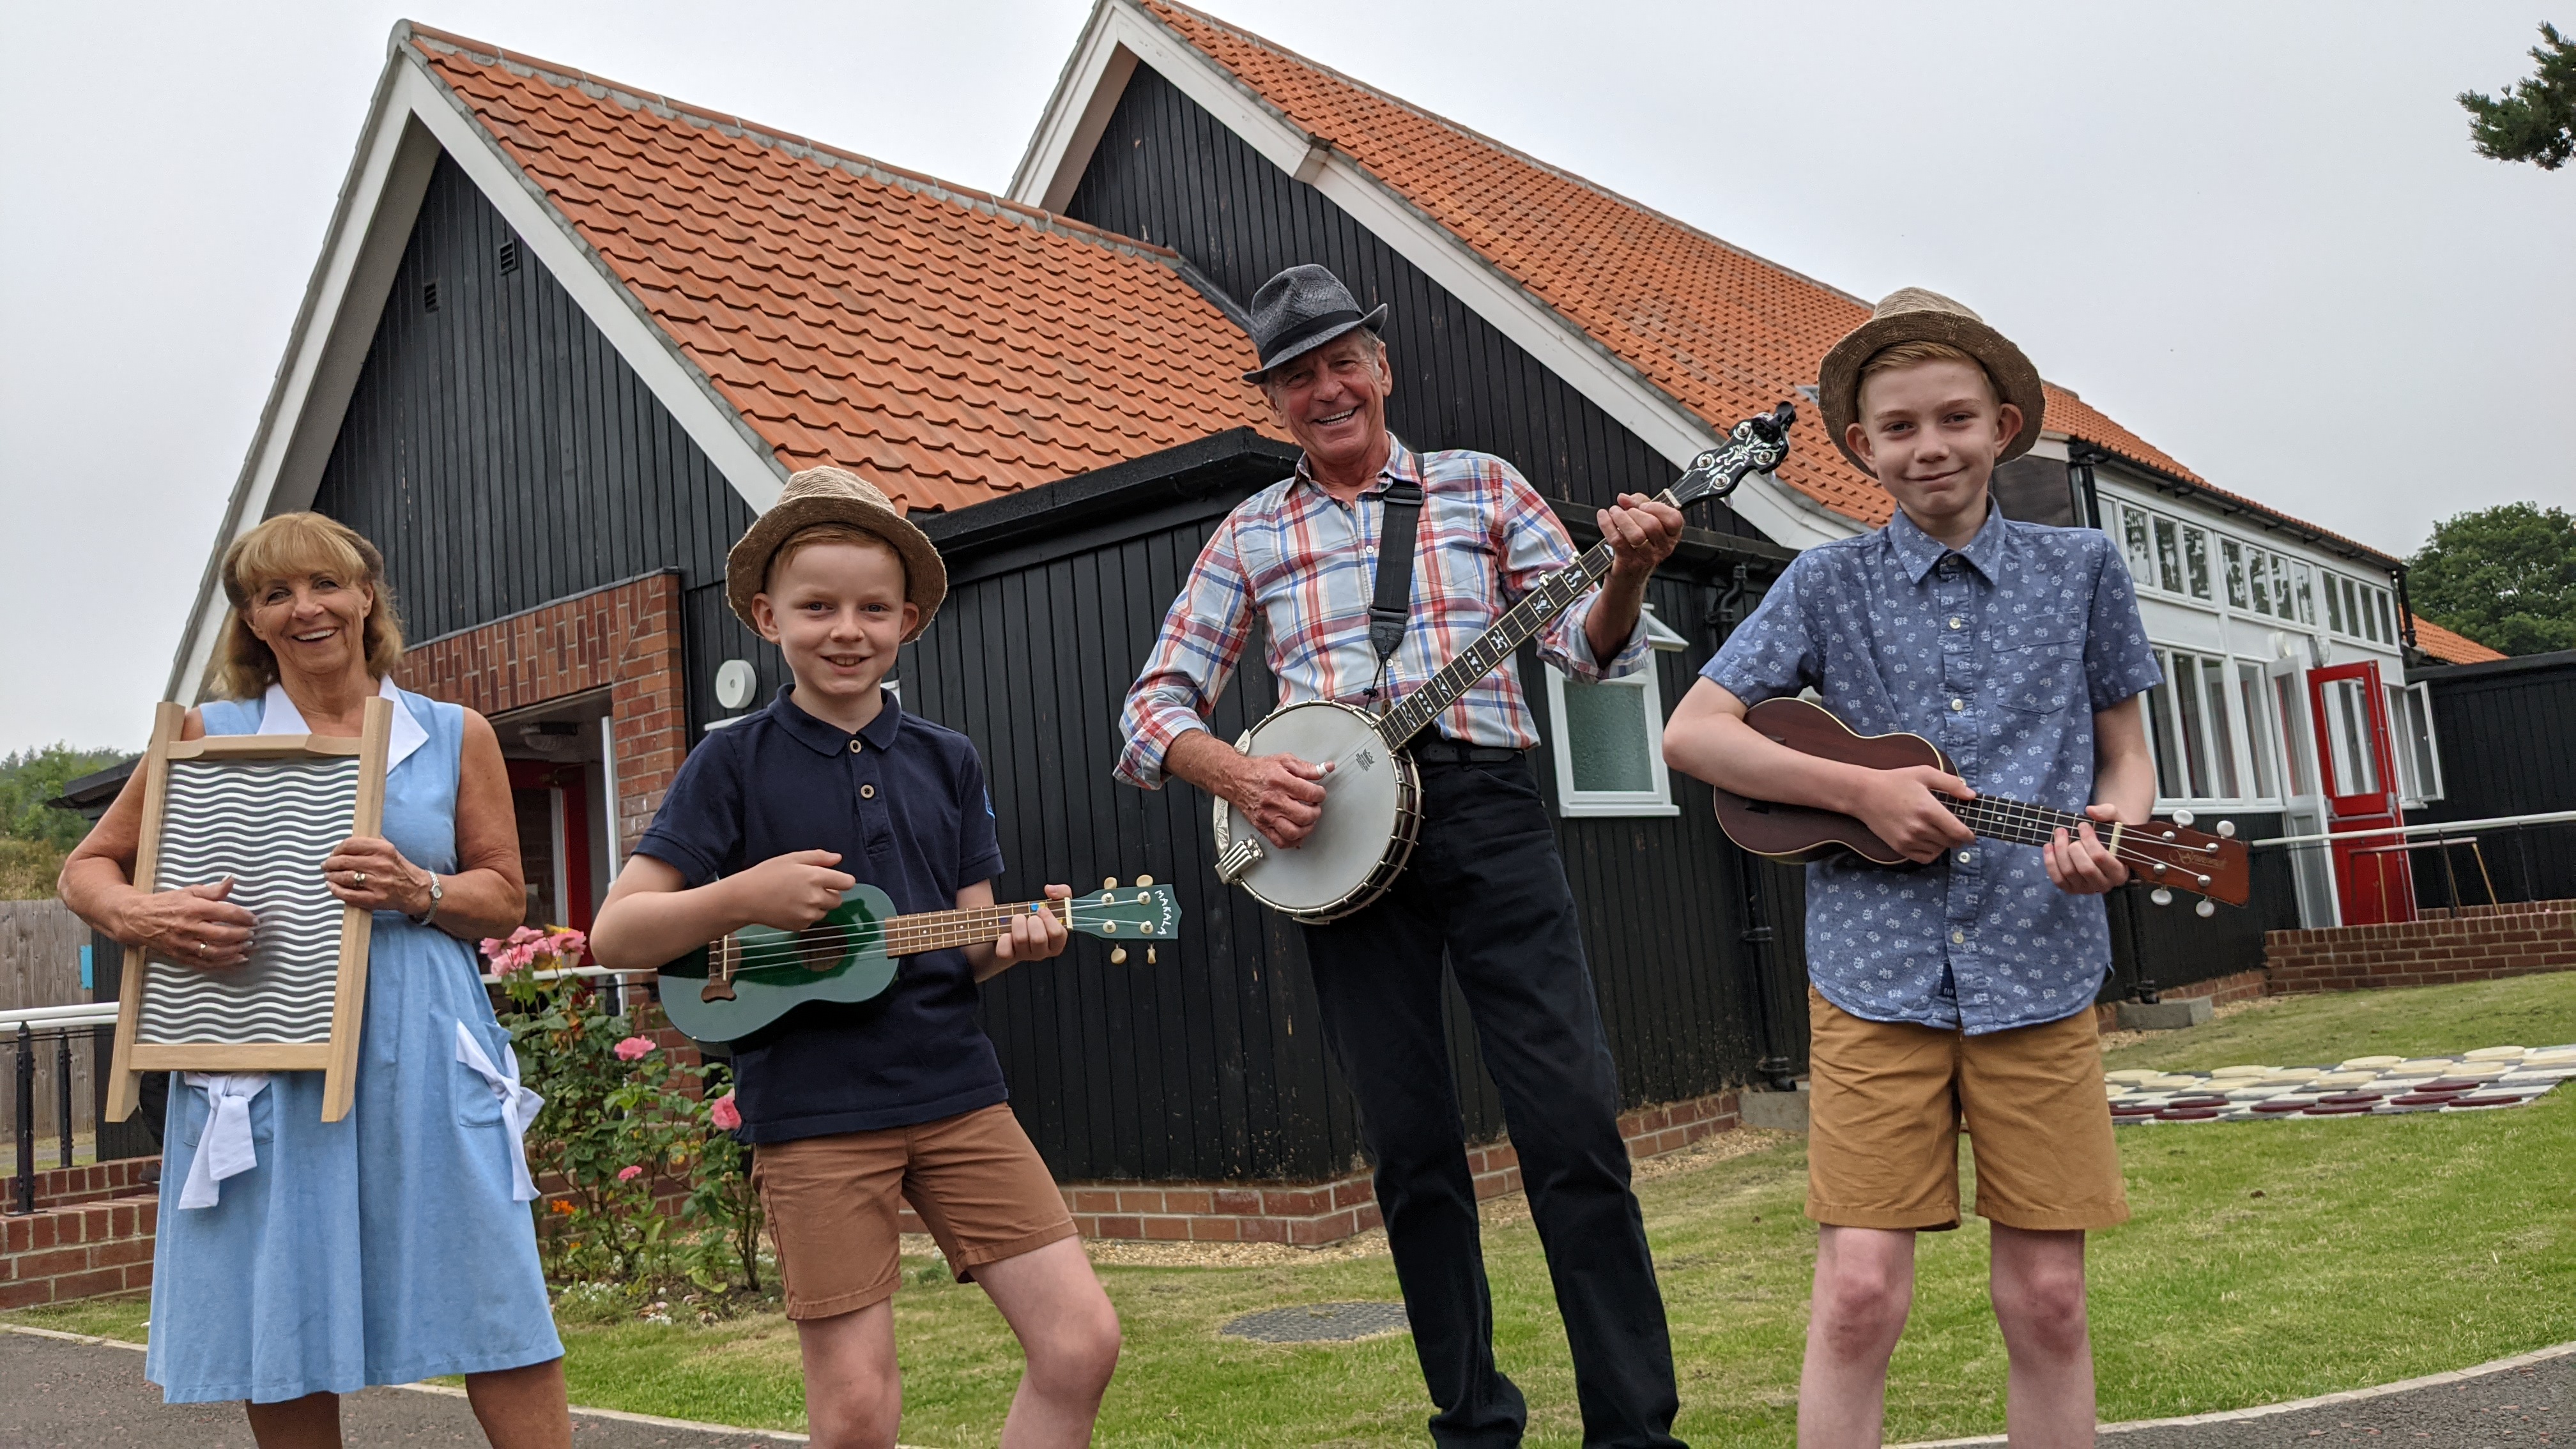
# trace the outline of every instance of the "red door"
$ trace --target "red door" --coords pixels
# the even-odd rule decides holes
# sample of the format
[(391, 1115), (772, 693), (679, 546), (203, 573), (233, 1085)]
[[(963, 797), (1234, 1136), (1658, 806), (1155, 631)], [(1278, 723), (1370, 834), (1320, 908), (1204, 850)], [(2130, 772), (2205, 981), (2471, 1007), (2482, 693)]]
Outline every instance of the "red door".
[[(2378, 662), (2363, 662), (2309, 670), (2308, 680), (2328, 829), (2337, 833), (2403, 826), (2391, 734)], [(2379, 924), (2414, 920), (2414, 893), (2402, 836), (2389, 835), (2333, 843), (2331, 853), (2344, 925)]]
[(519, 823), (523, 869), (530, 885), (534, 925), (566, 925), (587, 932), (592, 922), (587, 793), (583, 766), (515, 759), (506, 761)]

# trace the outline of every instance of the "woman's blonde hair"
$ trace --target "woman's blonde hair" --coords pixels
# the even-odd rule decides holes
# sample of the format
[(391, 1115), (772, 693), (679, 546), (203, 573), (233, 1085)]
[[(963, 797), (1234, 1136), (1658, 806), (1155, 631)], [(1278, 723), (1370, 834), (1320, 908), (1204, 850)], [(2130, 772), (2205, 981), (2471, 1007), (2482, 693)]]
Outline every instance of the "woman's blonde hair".
[(251, 630), (246, 617), (258, 589), (272, 583), (314, 575), (331, 575), (347, 585), (363, 585), (372, 591), (372, 605), (363, 623), (362, 636), (368, 672), (379, 679), (391, 675), (405, 651), (393, 593), (384, 579), (381, 553), (368, 539), (338, 521), (314, 512), (295, 512), (268, 519), (228, 547), (221, 564), (221, 583), (230, 605), (210, 680), (214, 694), (231, 699), (255, 699), (280, 678), (274, 651)]

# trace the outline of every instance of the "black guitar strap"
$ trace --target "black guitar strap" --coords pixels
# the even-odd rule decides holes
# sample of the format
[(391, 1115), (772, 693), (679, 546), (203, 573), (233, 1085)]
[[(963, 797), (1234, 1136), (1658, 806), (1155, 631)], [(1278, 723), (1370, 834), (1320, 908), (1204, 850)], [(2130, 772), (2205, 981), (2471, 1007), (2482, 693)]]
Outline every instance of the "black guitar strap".
[(1375, 574), (1375, 596), (1368, 610), (1370, 639), (1378, 660), (1377, 672), (1365, 697), (1374, 700), (1383, 687), (1393, 654), (1400, 648), (1409, 617), (1411, 589), (1424, 496), (1419, 484), (1399, 478), (1382, 491), (1384, 514)]

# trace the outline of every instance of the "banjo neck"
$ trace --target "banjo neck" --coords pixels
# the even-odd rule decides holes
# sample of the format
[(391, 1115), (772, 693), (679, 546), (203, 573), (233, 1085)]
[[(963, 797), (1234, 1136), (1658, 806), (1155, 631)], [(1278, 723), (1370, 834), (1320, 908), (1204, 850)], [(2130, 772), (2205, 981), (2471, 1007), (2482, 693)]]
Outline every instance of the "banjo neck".
[[(1584, 552), (1575, 562), (1553, 573), (1504, 612), (1469, 645), (1427, 681), (1378, 716), (1378, 728), (1391, 748), (1401, 748), (1609, 573), (1616, 558), (1612, 547), (1605, 541)], [(1656, 499), (1669, 505), (1676, 500), (1669, 489)]]

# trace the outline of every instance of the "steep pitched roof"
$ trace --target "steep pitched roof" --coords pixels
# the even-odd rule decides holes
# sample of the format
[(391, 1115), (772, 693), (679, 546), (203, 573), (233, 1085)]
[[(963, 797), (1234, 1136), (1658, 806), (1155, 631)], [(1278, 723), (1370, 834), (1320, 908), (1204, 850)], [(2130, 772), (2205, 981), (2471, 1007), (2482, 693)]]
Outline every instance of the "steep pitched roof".
[(2417, 647), (2430, 656), (2447, 664), (2467, 664), (2502, 660), (2509, 656), (2418, 616), (2412, 616)]
[[(1708, 424), (1721, 430), (1815, 382), (1822, 357), (1836, 339), (1869, 316), (1870, 305), (1174, 0), (1133, 0), (1138, 9), (1213, 61), (1297, 127), (1329, 143)], [(1893, 514), (1890, 496), (1834, 450), (1812, 408), (1802, 408), (1798, 446), (1778, 477), (1827, 509), (1862, 525), (1877, 526)], [(2071, 393), (2051, 385), (2046, 426), (2257, 512), (2299, 523), (2252, 500), (2226, 493)], [(2380, 552), (2337, 538), (2379, 559)]]
[(1255, 360), (1245, 336), (1178, 270), (1177, 254), (773, 130), (413, 24), (407, 43), (756, 432), (787, 470), (829, 461), (858, 469), (911, 509), (950, 509), (1087, 472), (1235, 426), (1269, 426), (1256, 394), (1234, 379)]

